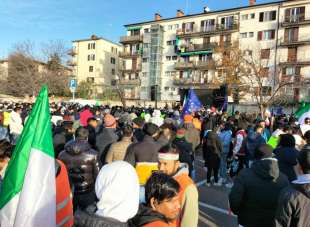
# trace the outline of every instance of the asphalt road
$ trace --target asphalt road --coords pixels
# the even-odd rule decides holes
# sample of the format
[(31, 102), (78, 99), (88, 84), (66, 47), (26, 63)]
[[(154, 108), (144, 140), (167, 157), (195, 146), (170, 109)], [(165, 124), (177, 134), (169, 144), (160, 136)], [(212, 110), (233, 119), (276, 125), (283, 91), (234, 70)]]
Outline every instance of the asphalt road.
[(238, 227), (237, 218), (229, 211), (228, 198), (229, 189), (223, 186), (212, 186), (208, 187), (205, 185), (206, 173), (203, 167), (203, 163), (202, 158), (198, 156), (195, 162), (196, 178), (195, 180), (197, 184), (199, 192), (199, 201), (200, 203), (199, 208), (200, 212), (199, 223), (199, 227)]

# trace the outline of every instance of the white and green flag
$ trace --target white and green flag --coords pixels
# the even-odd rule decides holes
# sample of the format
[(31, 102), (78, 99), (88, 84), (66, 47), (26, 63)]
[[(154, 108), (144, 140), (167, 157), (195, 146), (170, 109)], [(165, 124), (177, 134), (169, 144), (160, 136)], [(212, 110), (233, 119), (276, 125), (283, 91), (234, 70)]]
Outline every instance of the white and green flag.
[(55, 164), (50, 117), (48, 97), (48, 91), (45, 85), (39, 95), (15, 148), (4, 178), (0, 195), (0, 227), (56, 227), (56, 196), (55, 173)]
[(304, 124), (304, 122), (305, 118), (309, 117), (310, 119), (310, 103), (302, 103), (300, 108), (299, 108), (295, 114), (295, 115), (298, 119), (298, 121), (300, 125)]

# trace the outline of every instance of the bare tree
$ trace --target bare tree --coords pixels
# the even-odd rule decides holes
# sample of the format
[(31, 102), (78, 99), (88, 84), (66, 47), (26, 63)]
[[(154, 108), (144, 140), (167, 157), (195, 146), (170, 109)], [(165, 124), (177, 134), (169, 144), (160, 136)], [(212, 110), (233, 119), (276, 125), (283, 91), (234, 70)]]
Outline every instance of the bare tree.
[(289, 81), (282, 81), (280, 77), (280, 70), (277, 68), (271, 71), (269, 67), (271, 65), (268, 59), (263, 59), (261, 56), (261, 47), (254, 50), (247, 49), (242, 51), (239, 47), (239, 42), (234, 43), (229, 45), (219, 45), (216, 51), (218, 57), (217, 66), (218, 70), (222, 70), (222, 78), (219, 82), (223, 84), (227, 84), (229, 88), (231, 88), (233, 95), (238, 95), (240, 99), (250, 96), (254, 97), (254, 100), (262, 115), (269, 106), (273, 104), (276, 99), (279, 100), (279, 96), (281, 89), (293, 83)]

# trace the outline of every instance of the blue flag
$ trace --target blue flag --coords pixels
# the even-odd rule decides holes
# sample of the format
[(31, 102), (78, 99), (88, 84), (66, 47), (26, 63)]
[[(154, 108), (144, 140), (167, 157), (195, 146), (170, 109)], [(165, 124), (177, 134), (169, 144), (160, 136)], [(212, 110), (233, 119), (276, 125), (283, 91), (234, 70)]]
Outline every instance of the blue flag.
[(183, 120), (184, 115), (188, 114), (192, 114), (191, 113), (199, 110), (203, 107), (200, 101), (195, 93), (193, 89), (190, 89), (189, 94), (188, 93), (187, 99), (182, 111), (181, 119)]
[(228, 97), (229, 96), (225, 95), (224, 102), (222, 108), (222, 112), (226, 112), (228, 107)]

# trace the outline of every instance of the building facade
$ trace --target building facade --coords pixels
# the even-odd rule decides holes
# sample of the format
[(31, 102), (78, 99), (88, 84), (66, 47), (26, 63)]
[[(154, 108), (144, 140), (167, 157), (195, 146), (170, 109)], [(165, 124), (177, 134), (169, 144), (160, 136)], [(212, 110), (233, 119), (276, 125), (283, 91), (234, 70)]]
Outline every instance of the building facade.
[[(310, 47), (310, 0), (291, 0), (262, 4), (256, 4), (254, 0), (250, 0), (249, 6), (217, 11), (210, 11), (206, 10), (202, 13), (191, 15), (186, 15), (179, 9), (174, 18), (164, 19), (157, 13), (153, 21), (125, 25), (128, 34), (120, 38), (120, 42), (124, 45), (122, 56), (125, 60), (120, 67), (120, 77), (127, 92), (134, 98), (143, 100), (174, 101), (180, 101), (189, 88), (194, 88), (206, 103), (214, 98), (214, 94), (221, 89), (216, 81), (223, 76), (223, 69), (217, 65), (221, 57), (216, 51), (220, 47), (228, 47), (236, 42), (240, 50), (245, 51), (262, 64), (264, 73), (263, 86), (264, 96), (269, 96), (279, 83), (293, 81), (290, 86), (286, 86), (283, 92), (290, 95), (295, 99), (310, 99), (308, 82), (310, 78), (310, 60), (306, 53)], [(240, 102), (255, 104), (255, 99), (251, 93), (258, 89), (252, 83), (251, 90)], [(232, 100), (231, 93), (228, 100)]]
[(122, 49), (122, 45), (118, 44), (94, 35), (89, 39), (77, 40), (73, 41), (73, 47), (69, 54), (73, 57), (68, 63), (73, 69), (73, 75), (77, 78), (78, 83), (85, 81), (92, 84), (92, 94), (95, 95), (103, 93), (104, 89), (116, 85), (112, 82), (118, 78), (119, 70), (119, 54)]

